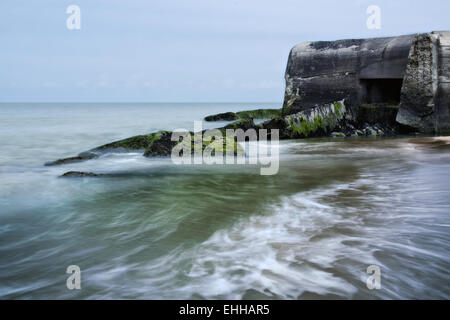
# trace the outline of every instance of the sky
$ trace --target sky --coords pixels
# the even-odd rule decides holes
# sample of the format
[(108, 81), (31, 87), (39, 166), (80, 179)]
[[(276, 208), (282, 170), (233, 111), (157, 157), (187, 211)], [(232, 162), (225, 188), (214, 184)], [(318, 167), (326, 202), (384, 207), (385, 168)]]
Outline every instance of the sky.
[[(281, 102), (284, 94), (284, 75), (289, 51), (295, 44), (306, 41), (388, 36), (449, 29), (450, 0), (444, 0), (307, 0), (140, 0), (0, 0), (0, 102)], [(81, 30), (69, 30), (65, 23), (70, 15), (65, 12), (69, 5), (77, 5), (81, 11)], [(381, 29), (368, 29), (366, 23), (370, 15), (366, 11), (369, 5), (377, 5), (381, 10)]]

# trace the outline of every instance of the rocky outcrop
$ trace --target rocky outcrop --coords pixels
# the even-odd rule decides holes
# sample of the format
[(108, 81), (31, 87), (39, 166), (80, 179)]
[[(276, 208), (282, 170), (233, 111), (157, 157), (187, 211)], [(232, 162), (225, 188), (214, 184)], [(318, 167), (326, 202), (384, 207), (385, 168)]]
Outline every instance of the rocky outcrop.
[(85, 152), (81, 153), (77, 156), (59, 159), (57, 160), (45, 163), (45, 166), (50, 166), (66, 164), (74, 163), (96, 158), (98, 157), (98, 154), (90, 152)]
[[(172, 150), (180, 141), (172, 141), (172, 131), (158, 131), (151, 134), (134, 136), (129, 138), (120, 140), (100, 146), (85, 152), (79, 154), (78, 156), (60, 159), (52, 162), (47, 162), (45, 166), (56, 165), (61, 165), (84, 161), (96, 158), (103, 154), (110, 152), (137, 151), (143, 151), (144, 157), (164, 157), (171, 156)], [(218, 129), (223, 135), (222, 140), (212, 141), (206, 141), (200, 138), (202, 142), (202, 151), (209, 147), (212, 150), (218, 150), (222, 147), (222, 152), (225, 154), (227, 150), (233, 150), (235, 155), (242, 155), (244, 152), (243, 148), (233, 139), (226, 137), (225, 130), (231, 128), (253, 128), (254, 124), (252, 119), (245, 119)], [(189, 132), (190, 138), (190, 142), (181, 141), (188, 144), (185, 149), (190, 149), (194, 154), (194, 135), (203, 135), (206, 130), (197, 133)], [(80, 172), (69, 172), (67, 176), (76, 176)]]
[(230, 121), (237, 120), (238, 118), (237, 114), (233, 112), (224, 112), (226, 113), (221, 113), (208, 116), (207, 116), (203, 119), (206, 121)]
[(403, 132), (402, 128), (395, 121), (398, 108), (387, 105), (364, 105), (357, 108), (350, 108), (346, 106), (345, 100), (335, 102), (321, 105), (268, 121), (256, 126), (257, 128), (272, 129), (280, 129), (279, 135), (281, 139), (289, 139), (319, 137), (353, 137), (376, 136), (385, 136), (394, 135), (399, 132)]
[[(81, 153), (77, 156), (59, 159), (55, 161), (45, 163), (46, 166), (62, 165), (84, 161), (97, 158), (101, 155), (108, 152), (113, 151), (117, 152), (124, 151), (130, 151), (145, 150), (147, 153), (147, 150), (151, 150), (154, 143), (159, 140), (164, 136), (170, 135), (171, 131), (159, 131), (146, 135), (140, 135), (112, 142)], [(166, 142), (166, 140), (162, 140), (159, 144), (162, 142)]]
[[(450, 128), (450, 101), (449, 97), (450, 87), (449, 75), (450, 45), (449, 32), (434, 32), (428, 33), (385, 38), (358, 39), (331, 41), (307, 42), (295, 46), (290, 52), (285, 76), (286, 86), (283, 108), (283, 115), (293, 114), (328, 103), (344, 100), (347, 108), (361, 117), (378, 118), (384, 121), (383, 116), (391, 118), (396, 107), (398, 111), (394, 118), (394, 125), (405, 125), (422, 132), (448, 132)], [(366, 110), (359, 110), (362, 105), (381, 106), (375, 110), (384, 114), (375, 115), (372, 110), (363, 114)], [(389, 109), (381, 107), (387, 105), (394, 107)]]
[(242, 111), (234, 113), (235, 112), (218, 113), (220, 114), (211, 115), (204, 118), (205, 121), (231, 121), (241, 119), (270, 119), (281, 116), (281, 109), (255, 109), (257, 110)]
[(330, 134), (347, 116), (350, 121), (350, 113), (347, 112), (346, 107), (343, 101), (333, 103), (315, 107), (292, 114), (284, 117), (284, 121), (286, 122), (287, 128), (290, 133), (291, 138), (304, 138), (318, 136), (324, 136)]

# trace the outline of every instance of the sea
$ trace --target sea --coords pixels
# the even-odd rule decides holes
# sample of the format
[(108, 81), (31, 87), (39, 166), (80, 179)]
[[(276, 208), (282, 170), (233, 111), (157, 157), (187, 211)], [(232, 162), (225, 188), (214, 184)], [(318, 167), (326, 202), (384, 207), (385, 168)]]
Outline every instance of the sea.
[[(221, 112), (281, 107), (280, 103), (5, 103), (0, 106), (0, 299), (450, 299), (450, 148), (416, 142), (428, 138), (409, 136), (390, 138), (333, 138), (278, 141), (279, 169), (275, 175), (262, 175), (257, 164), (176, 165), (169, 157), (146, 158), (138, 151), (110, 152), (88, 161), (57, 166), (43, 166), (46, 162), (74, 155), (112, 141), (160, 130), (193, 129), (195, 121), (201, 121), (205, 116)], [(67, 283), (71, 273), (67, 273), (69, 265), (80, 269), (80, 289), (70, 289)], [(66, 171), (83, 171), (104, 174), (98, 177), (60, 178)], [(223, 126), (226, 122), (203, 122), (203, 129)]]

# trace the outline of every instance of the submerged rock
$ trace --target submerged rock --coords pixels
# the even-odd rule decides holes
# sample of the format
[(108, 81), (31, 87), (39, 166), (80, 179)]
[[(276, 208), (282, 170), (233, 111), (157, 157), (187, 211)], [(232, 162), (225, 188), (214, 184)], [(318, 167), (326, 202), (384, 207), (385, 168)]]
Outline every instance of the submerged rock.
[(51, 166), (67, 164), (79, 162), (84, 161), (91, 159), (98, 158), (98, 154), (97, 154), (90, 152), (85, 152), (81, 153), (77, 156), (59, 159), (58, 160), (45, 163), (45, 166)]
[(148, 157), (153, 156), (170, 156), (173, 148), (178, 142), (176, 141), (172, 141), (171, 138), (172, 132), (168, 131), (163, 131), (165, 132), (160, 132), (154, 135), (151, 143), (147, 145), (146, 150), (145, 148), (144, 156)]
[[(146, 157), (158, 156), (163, 157), (171, 156), (173, 148), (181, 142), (179, 141), (172, 141), (172, 136), (173, 132), (169, 131), (159, 131), (145, 135), (134, 136), (129, 138), (120, 140), (97, 147), (86, 152), (81, 153), (77, 156), (58, 160), (46, 163), (47, 166), (54, 165), (60, 165), (83, 161), (99, 157), (99, 154), (113, 151), (132, 150), (143, 150), (143, 155)], [(244, 149), (234, 139), (226, 137), (225, 129), (230, 128), (239, 128), (242, 126), (235, 124), (231, 124), (225, 127), (217, 129), (219, 134), (223, 135), (222, 140), (215, 140), (207, 141), (200, 138), (202, 144), (201, 149), (202, 151), (206, 150), (214, 153), (215, 150), (221, 150), (224, 154), (229, 150), (233, 150), (234, 155), (241, 155), (245, 154)], [(193, 155), (194, 151), (194, 133), (189, 131), (190, 139), (189, 143), (183, 140), (185, 150), (190, 150)], [(247, 128), (254, 127), (253, 119), (250, 119), (237, 121)], [(66, 176), (92, 176), (95, 174), (73, 171), (75, 172), (68, 172)], [(203, 136), (206, 130), (195, 134)]]
[(82, 177), (97, 177), (101, 176), (100, 174), (96, 174), (91, 172), (73, 171), (69, 171), (60, 176), (63, 177), (77, 177), (75, 178)]
[(203, 119), (206, 121), (231, 121), (239, 119), (235, 112), (227, 112), (225, 113), (221, 113), (208, 116)]
[(77, 156), (60, 159), (50, 162), (45, 163), (46, 166), (61, 165), (79, 162), (97, 158), (102, 154), (111, 151), (126, 151), (151, 150), (153, 143), (158, 140), (165, 135), (169, 135), (170, 137), (171, 131), (158, 131), (158, 132), (147, 134), (149, 135), (140, 135), (112, 142), (81, 153)]
[(169, 131), (160, 131), (152, 133), (145, 135), (140, 135), (120, 140), (100, 146), (93, 149), (90, 151), (103, 151), (111, 149), (136, 150), (145, 150), (151, 147), (154, 142), (158, 140), (163, 136), (172, 133)]
[(217, 133), (222, 135), (222, 139), (212, 139), (209, 141), (206, 139), (201, 139), (206, 130), (197, 133), (189, 132), (189, 137), (180, 138), (180, 141), (172, 141), (172, 132), (163, 135), (157, 140), (145, 151), (144, 156), (148, 157), (153, 156), (171, 156), (173, 148), (180, 143), (180, 149), (187, 150), (193, 155), (195, 151), (195, 140), (201, 141), (201, 150), (204, 151), (221, 150), (224, 155), (229, 150), (233, 150), (233, 155), (243, 155), (245, 152), (243, 148), (233, 139), (227, 137), (223, 128), (217, 129)]
[[(179, 141), (172, 141), (172, 131), (160, 131), (144, 135), (139, 135), (105, 144), (73, 157), (66, 158), (47, 163), (44, 165), (61, 165), (93, 159), (104, 153), (114, 151), (121, 151), (142, 150), (145, 157), (164, 157), (171, 156), (173, 148), (183, 141), (182, 150), (194, 154), (194, 140), (201, 140), (201, 150), (211, 152), (221, 150), (224, 154), (229, 150), (233, 150), (234, 155), (244, 155), (245, 151), (236, 140), (236, 137), (227, 137), (227, 129), (240, 130), (246, 131), (254, 128), (257, 134), (259, 129), (267, 129), (267, 139), (271, 139), (271, 129), (279, 129), (279, 139), (291, 139), (328, 136), (335, 137), (377, 136), (395, 133), (395, 126), (391, 127), (393, 120), (395, 108), (385, 107), (385, 112), (376, 112), (384, 107), (374, 106), (361, 106), (362, 111), (357, 112), (347, 107), (344, 100), (318, 106), (284, 116), (279, 116), (280, 111), (265, 113), (278, 116), (257, 125), (254, 122), (252, 117), (246, 117), (241, 114), (239, 120), (216, 129), (218, 133), (222, 135), (222, 139), (209, 141), (202, 139), (196, 139), (200, 134), (204, 134), (206, 130), (198, 133), (188, 132), (191, 139)], [(76, 176), (82, 173), (68, 173), (68, 176)], [(255, 110), (261, 115), (264, 114), (259, 110)], [(251, 115), (254, 110), (245, 115)]]
[(252, 118), (248, 119), (242, 119), (227, 125), (222, 129), (232, 129), (236, 130), (238, 129), (247, 130), (252, 128), (256, 128), (256, 126)]

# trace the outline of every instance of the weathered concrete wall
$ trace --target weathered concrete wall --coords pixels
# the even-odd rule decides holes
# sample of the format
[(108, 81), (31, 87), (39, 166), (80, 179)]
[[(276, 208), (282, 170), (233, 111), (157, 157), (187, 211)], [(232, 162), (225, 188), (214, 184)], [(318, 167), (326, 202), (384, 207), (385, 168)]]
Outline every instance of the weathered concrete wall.
[(437, 68), (438, 84), (435, 101), (436, 107), (435, 106), (437, 128), (436, 129), (437, 133), (446, 133), (450, 132), (450, 31), (444, 31), (442, 32), (435, 32), (438, 36), (438, 64)]
[(433, 42), (435, 41), (431, 34), (421, 34), (416, 37), (410, 49), (409, 56), (401, 93), (401, 100), (399, 110), (397, 117), (398, 122), (418, 129), (421, 131), (434, 131), (435, 123), (434, 118), (435, 104), (434, 99), (437, 88), (437, 79), (434, 67), (436, 63), (436, 55), (433, 51), (434, 47)]
[(285, 75), (286, 83), (285, 99), (283, 107), (285, 114), (294, 113), (321, 104), (344, 99), (351, 105), (356, 105), (361, 102), (362, 94), (360, 79), (402, 79), (406, 66), (409, 52), (414, 35), (398, 37), (331, 41), (307, 42), (297, 45), (291, 50)]
[(377, 103), (384, 102), (398, 106), (397, 121), (423, 132), (450, 132), (450, 31), (428, 33), (382, 38), (330, 41), (306, 42), (295, 46), (290, 53), (285, 75), (286, 85), (283, 114), (288, 115), (320, 105), (345, 99), (346, 105), (350, 108), (373, 102)]
[(398, 122), (415, 128), (422, 132), (434, 132), (439, 133), (450, 132), (450, 101), (449, 97), (450, 89), (450, 73), (449, 69), (450, 51), (450, 32), (433, 32), (419, 35), (418, 34), (411, 47), (409, 57), (401, 94), (401, 100), (397, 117)]

